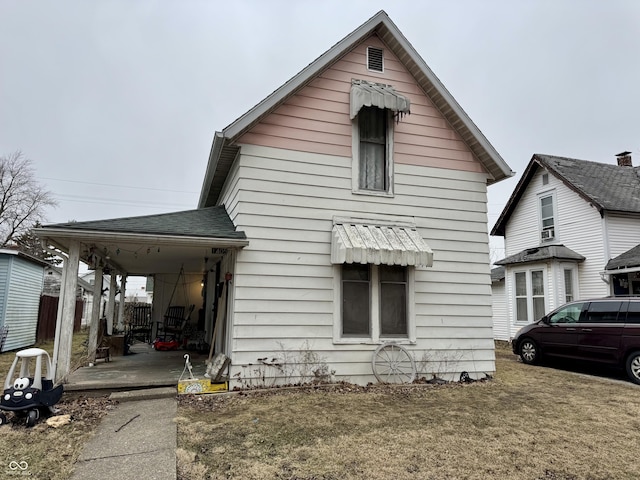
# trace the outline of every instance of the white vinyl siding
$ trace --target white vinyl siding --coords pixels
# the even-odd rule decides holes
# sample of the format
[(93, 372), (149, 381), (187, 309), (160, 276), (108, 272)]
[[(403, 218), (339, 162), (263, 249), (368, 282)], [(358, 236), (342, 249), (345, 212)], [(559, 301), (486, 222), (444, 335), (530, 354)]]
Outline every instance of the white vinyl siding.
[(507, 315), (506, 301), (505, 284), (504, 280), (501, 281), (493, 282), (491, 286), (492, 298), (492, 304), (493, 326), (494, 338), (498, 340), (509, 341), (512, 337), (509, 322)]
[(232, 366), (231, 376), (246, 374), (248, 365), (265, 356), (277, 355), (283, 349), (299, 349), (304, 343), (327, 360), (337, 377), (362, 382), (373, 381), (370, 361), (375, 345), (339, 344), (334, 343), (335, 311), (335, 269), (330, 263), (332, 216), (376, 216), (415, 221), (418, 230), (434, 252), (433, 268), (415, 268), (415, 290), (409, 304), (414, 304), (415, 340), (409, 347), (416, 360), (427, 369), (448, 370), (441, 375), (453, 375), (464, 370), (479, 374), (494, 371), (486, 213), (486, 187), (484, 174), (396, 164), (396, 198), (352, 195), (351, 158), (298, 152), (243, 144), (237, 170), (238, 178), (227, 183), (234, 189), (223, 193), (223, 198), (238, 198), (232, 210), (236, 227), (247, 234), (251, 244), (238, 253), (234, 280)]
[[(555, 241), (550, 243), (564, 245), (587, 259), (578, 265), (578, 287), (580, 298), (599, 297), (609, 295), (609, 288), (599, 275), (609, 259), (605, 259), (604, 250), (605, 236), (603, 232), (603, 221), (598, 211), (575, 192), (567, 187), (553, 174), (549, 174), (549, 185), (542, 186), (540, 170), (533, 177), (512, 215), (506, 227), (505, 244), (505, 256), (512, 255), (526, 249), (540, 246), (539, 197), (544, 192), (555, 191)], [(556, 283), (553, 291), (560, 290), (562, 283)], [(555, 274), (554, 281), (562, 281), (561, 277)]]

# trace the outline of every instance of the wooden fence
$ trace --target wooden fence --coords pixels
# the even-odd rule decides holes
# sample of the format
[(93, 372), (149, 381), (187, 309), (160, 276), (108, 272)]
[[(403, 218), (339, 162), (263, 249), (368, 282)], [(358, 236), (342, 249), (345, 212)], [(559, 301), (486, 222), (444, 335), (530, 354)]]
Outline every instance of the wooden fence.
[[(50, 340), (55, 338), (55, 333), (57, 313), (58, 303), (59, 297), (45, 295), (41, 295), (40, 300), (39, 313), (36, 340), (38, 342)], [(76, 303), (74, 323), (74, 333), (79, 332), (81, 328), (81, 323), (84, 303), (81, 299), (76, 299)]]

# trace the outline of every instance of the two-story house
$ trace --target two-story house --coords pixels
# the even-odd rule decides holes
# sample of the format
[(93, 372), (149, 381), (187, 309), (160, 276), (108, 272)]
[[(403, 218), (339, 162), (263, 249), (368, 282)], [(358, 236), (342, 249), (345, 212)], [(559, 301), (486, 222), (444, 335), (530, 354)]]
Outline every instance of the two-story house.
[[(172, 299), (160, 289), (173, 288), (178, 270), (197, 282), (208, 332), (216, 350), (230, 357), (230, 387), (296, 380), (303, 370), (312, 375), (332, 373), (335, 378), (363, 384), (378, 379), (409, 381), (413, 374), (457, 380), (464, 371), (476, 379), (495, 371), (487, 221), (487, 186), (512, 175), (511, 170), (391, 20), (382, 10), (339, 42), (236, 121), (215, 133), (197, 210), (162, 215), (47, 226), (39, 232), (64, 249), (75, 238), (80, 257), (113, 270), (154, 276), (154, 315), (165, 310)], [(384, 344), (392, 344), (374, 363), (375, 354)]]
[(629, 151), (617, 155), (616, 165), (547, 155), (535, 154), (531, 160), (490, 234), (504, 237), (506, 258), (496, 262), (505, 272), (495, 269), (493, 278), (494, 294), (494, 335), (496, 339), (509, 340), (521, 326), (538, 319), (546, 313), (571, 300), (635, 293), (640, 293), (638, 245), (640, 238), (640, 185), (639, 168), (633, 167)]

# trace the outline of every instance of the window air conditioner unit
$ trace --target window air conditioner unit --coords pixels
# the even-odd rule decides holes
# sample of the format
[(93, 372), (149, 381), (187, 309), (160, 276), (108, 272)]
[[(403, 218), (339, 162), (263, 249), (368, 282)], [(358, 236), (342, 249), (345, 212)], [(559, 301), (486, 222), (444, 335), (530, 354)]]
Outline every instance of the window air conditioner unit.
[(554, 228), (548, 228), (541, 231), (541, 237), (542, 241), (550, 240), (554, 239)]

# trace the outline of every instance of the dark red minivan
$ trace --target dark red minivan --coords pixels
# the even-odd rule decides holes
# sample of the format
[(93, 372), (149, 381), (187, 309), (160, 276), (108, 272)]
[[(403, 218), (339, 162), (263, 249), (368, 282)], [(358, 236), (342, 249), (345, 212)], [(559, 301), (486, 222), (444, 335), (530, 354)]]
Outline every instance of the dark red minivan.
[(512, 341), (513, 352), (521, 357), (524, 363), (533, 364), (543, 357), (554, 357), (588, 361), (626, 369), (627, 375), (633, 383), (640, 384), (640, 297), (611, 297), (607, 298), (571, 302), (560, 307), (536, 322), (520, 329)]

